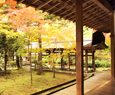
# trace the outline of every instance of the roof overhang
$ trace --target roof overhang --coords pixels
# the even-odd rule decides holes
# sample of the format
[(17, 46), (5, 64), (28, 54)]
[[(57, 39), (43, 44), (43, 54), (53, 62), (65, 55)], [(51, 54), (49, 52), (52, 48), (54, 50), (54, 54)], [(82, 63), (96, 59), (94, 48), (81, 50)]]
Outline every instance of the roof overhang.
[[(114, 7), (113, 5), (114, 1), (112, 0), (83, 0), (83, 25), (88, 27), (96, 29), (103, 32), (110, 32), (110, 16), (113, 12), (113, 7)], [(47, 13), (53, 14), (57, 16), (61, 16), (59, 17), (78, 23), (76, 22), (75, 5), (75, 1), (77, 0), (15, 0), (19, 3), (23, 3), (27, 5), (28, 6), (32, 6), (36, 8), (37, 9), (45, 11), (43, 12), (49, 12)]]

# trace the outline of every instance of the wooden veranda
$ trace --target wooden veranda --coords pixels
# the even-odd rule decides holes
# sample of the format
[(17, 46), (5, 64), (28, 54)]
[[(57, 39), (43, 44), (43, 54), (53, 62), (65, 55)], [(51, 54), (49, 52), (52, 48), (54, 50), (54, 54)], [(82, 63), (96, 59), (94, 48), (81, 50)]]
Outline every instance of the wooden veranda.
[(74, 22), (76, 22), (76, 50), (78, 50), (76, 53), (76, 64), (77, 82), (77, 88), (76, 86), (77, 91), (77, 95), (83, 95), (84, 93), (84, 88), (83, 71), (83, 25), (85, 25), (88, 27), (90, 27), (102, 32), (111, 32), (111, 78), (115, 78), (115, 35), (115, 25), (114, 27), (115, 19), (115, 13), (114, 9), (115, 5), (115, 0), (15, 0), (19, 3), (23, 3), (27, 5), (28, 6), (32, 6), (36, 8), (37, 9), (43, 10), (45, 13), (45, 11), (51, 14), (53, 14), (62, 18), (64, 18)]

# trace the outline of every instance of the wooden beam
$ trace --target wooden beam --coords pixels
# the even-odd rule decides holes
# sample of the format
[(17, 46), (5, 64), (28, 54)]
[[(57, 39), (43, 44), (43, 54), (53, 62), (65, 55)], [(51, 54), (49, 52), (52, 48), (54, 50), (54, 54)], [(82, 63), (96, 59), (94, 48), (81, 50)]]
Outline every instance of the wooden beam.
[(91, 2), (90, 0), (86, 0), (88, 1), (83, 1), (83, 9), (85, 5)]
[(25, 0), (21, 0), (17, 2), (19, 3), (18, 4), (23, 2)]
[(59, 2), (62, 3), (62, 6), (58, 8), (58, 9), (51, 13), (52, 14), (54, 14), (67, 6), (68, 0), (67, 0), (63, 2)]
[(71, 16), (65, 19), (70, 19), (75, 18), (75, 15), (74, 15), (72, 16)]
[(90, 10), (90, 12), (96, 9), (98, 7), (95, 5), (88, 8), (88, 9), (83, 11), (83, 16), (85, 16)]
[[(110, 25), (106, 23), (106, 24), (103, 22), (104, 21), (99, 19), (98, 18), (96, 19), (96, 17), (94, 19), (91, 20), (85, 20), (84, 22), (88, 23), (88, 24), (95, 24), (96, 26), (101, 28), (102, 26), (105, 26), (108, 27)], [(100, 26), (99, 25), (100, 24)], [(95, 20), (94, 20), (95, 19)]]
[[(84, 20), (85, 21), (89, 20), (90, 21), (91, 20), (92, 22), (92, 20), (98, 23), (102, 23), (104, 25), (108, 27), (109, 23), (108, 25), (107, 21), (105, 21), (106, 19), (101, 20), (101, 17), (105, 16), (104, 17), (106, 16), (104, 15), (100, 12), (97, 11), (95, 14), (91, 15), (87, 15), (86, 19), (85, 17)], [(100, 17), (100, 18), (99, 19), (99, 17)], [(106, 22), (106, 23), (105, 24), (105, 22)]]
[(83, 65), (83, 9), (82, 4), (83, 6), (83, 0), (74, 0), (76, 1), (75, 5), (76, 3), (75, 7), (76, 13), (75, 11), (76, 15), (76, 51), (77, 49), (76, 54), (76, 81), (77, 79), (76, 83), (77, 81), (76, 86), (77, 86), (76, 89), (76, 94), (79, 95), (84, 95), (84, 80)]
[(95, 4), (93, 3), (83, 8), (83, 10), (85, 10), (89, 8)]
[[(106, 16), (105, 18), (105, 14), (101, 14), (95, 15), (97, 14), (93, 15), (90, 15), (89, 18), (84, 18), (84, 20), (83, 18), (84, 22), (90, 23), (88, 22), (94, 22), (95, 20), (95, 24), (97, 21), (97, 23), (101, 23), (103, 22), (104, 24), (106, 22), (107, 27), (109, 24), (109, 18), (108, 20)], [(102, 22), (100, 20), (104, 20)], [(100, 21), (100, 22), (99, 22), (99, 21)]]
[(37, 10), (41, 8), (51, 2), (53, 0), (47, 0), (47, 1), (37, 7), (36, 10)]
[[(65, 18), (75, 12), (75, 9), (72, 7), (71, 8), (66, 11), (65, 11), (58, 15), (62, 15), (59, 17)], [(89, 3), (91, 1), (86, 1), (83, 5), (84, 7), (85, 3)], [(89, 5), (88, 7), (89, 9), (89, 6), (95, 5), (93, 4), (91, 5)], [(84, 10), (86, 9), (88, 8), (84, 8)], [(74, 6), (74, 2), (73, 5), (72, 6)], [(72, 11), (72, 9), (73, 9), (73, 10)], [(66, 13), (66, 14), (65, 15), (65, 13)]]
[(27, 7), (31, 5), (32, 4), (36, 3), (36, 2), (40, 0), (34, 0), (36, 1), (33, 0), (26, 5)]
[(65, 18), (70, 15), (76, 12), (75, 11), (74, 9), (73, 11), (67, 14), (67, 15), (62, 16), (60, 17)]
[(52, 14), (54, 14), (58, 12), (64, 8), (65, 8), (65, 5), (63, 5), (63, 6), (56, 10), (57, 11), (52, 12)]
[(61, 3), (59, 2), (57, 2), (49, 8), (43, 11), (48, 11), (52, 9)]
[(109, 14), (109, 15), (113, 13), (112, 11), (113, 9), (111, 5), (109, 4), (107, 0), (90, 0), (92, 1), (102, 9)]
[(114, 78), (115, 78), (115, 9), (113, 13), (110, 17), (111, 25), (110, 24), (111, 37), (111, 77)]
[(69, 8), (69, 9), (65, 11), (60, 13), (59, 15), (61, 15), (61, 16), (66, 13), (67, 13), (72, 10), (73, 10), (73, 7)]

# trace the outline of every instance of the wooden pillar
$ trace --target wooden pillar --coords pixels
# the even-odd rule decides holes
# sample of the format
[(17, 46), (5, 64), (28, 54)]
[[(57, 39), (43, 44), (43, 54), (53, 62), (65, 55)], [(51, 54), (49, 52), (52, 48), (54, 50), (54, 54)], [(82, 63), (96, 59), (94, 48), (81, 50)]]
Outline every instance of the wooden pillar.
[(68, 53), (67, 60), (68, 70), (70, 70), (70, 55)]
[(76, 6), (75, 4), (76, 8), (76, 81), (77, 79), (76, 83), (76, 87), (77, 85), (76, 90), (76, 94), (79, 95), (84, 95), (84, 77), (83, 73), (84, 75), (83, 70), (83, 7), (82, 9), (83, 0), (76, 0)]
[(88, 52), (89, 51), (85, 50), (85, 62), (86, 72), (88, 72)]
[(93, 71), (97, 70), (96, 69), (95, 64), (95, 60), (94, 55), (95, 51), (92, 51), (92, 61)]
[(63, 51), (61, 51), (61, 69), (65, 68), (64, 67), (63, 54), (62, 56)]
[(115, 27), (115, 24), (114, 26), (115, 20), (115, 9), (113, 13), (110, 17), (110, 22), (111, 20), (110, 24), (111, 22), (110, 26), (111, 36), (111, 77), (114, 78), (115, 78), (115, 29), (114, 31)]
[(51, 52), (49, 52), (49, 66), (51, 64), (51, 60), (50, 55)]
[(63, 55), (61, 58), (61, 69), (65, 68), (64, 67)]

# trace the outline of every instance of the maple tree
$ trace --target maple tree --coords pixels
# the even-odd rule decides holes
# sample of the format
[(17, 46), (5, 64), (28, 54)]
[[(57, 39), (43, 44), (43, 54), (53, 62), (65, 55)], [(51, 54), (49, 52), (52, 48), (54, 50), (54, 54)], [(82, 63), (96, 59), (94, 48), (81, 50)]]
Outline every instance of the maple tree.
[[(17, 5), (17, 1), (13, 0), (0, 0), (0, 7), (3, 7), (8, 8), (8, 7), (11, 8), (15, 8)], [(4, 6), (5, 5), (7, 5), (7, 7)]]
[[(62, 45), (65, 48), (70, 48), (72, 52), (73, 50), (75, 53), (74, 47), (75, 49), (75, 24), (74, 24), (71, 22), (64, 20), (65, 19), (61, 19), (58, 17), (53, 16), (55, 15), (50, 15), (47, 13), (43, 13), (40, 11), (36, 11), (34, 8), (30, 7), (16, 8), (18, 9), (11, 7), (13, 8), (5, 9), (4, 12), (7, 12), (8, 20), (8, 22), (11, 28), (16, 32), (19, 30), (26, 33), (25, 34), (27, 39), (26, 43), (27, 41), (28, 45), (28, 53), (29, 55), (32, 51), (32, 49), (29, 49), (30, 43), (30, 42), (34, 42), (38, 41), (39, 43), (39, 56), (42, 56), (42, 52), (44, 47), (49, 47), (49, 45), (52, 44), (51, 41), (55, 42), (53, 43), (60, 42), (60, 46), (57, 44), (55, 44), (51, 47), (61, 48)], [(41, 65), (42, 59), (43, 58), (38, 57), (38, 60)], [(66, 55), (71, 51), (67, 51), (63, 53), (62, 56), (65, 55)], [(42, 41), (44, 42), (47, 41), (47, 46), (45, 43), (43, 46)], [(46, 24), (47, 22), (51, 24)], [(14, 5), (16, 4), (15, 2)], [(11, 5), (13, 5), (12, 3)], [(16, 6), (18, 6), (17, 4)], [(7, 2), (8, 4), (8, 1)]]
[[(42, 27), (43, 24), (47, 22), (48, 22), (48, 20), (44, 20), (44, 14), (40, 12), (42, 11), (36, 11), (34, 8), (30, 7), (26, 7), (28, 8), (16, 9), (8, 9), (4, 11), (8, 11), (8, 14), (7, 15), (9, 18), (8, 22), (10, 23), (10, 27), (14, 29), (16, 32), (17, 30), (17, 29), (23, 32), (25, 32), (26, 37), (28, 41), (28, 54), (30, 54), (29, 57), (30, 58), (31, 52), (30, 50), (29, 52), (29, 48), (30, 42), (34, 41), (38, 41), (39, 42), (39, 46), (40, 50), (39, 53), (38, 62), (40, 63), (41, 69), (42, 67), (42, 62), (41, 64), (42, 57), (39, 56), (42, 56), (42, 47), (41, 42), (42, 44), (41, 39), (41, 32), (43, 35), (44, 29)], [(39, 71), (41, 72), (44, 70), (42, 69)], [(31, 59), (30, 59), (30, 63), (31, 63)]]

